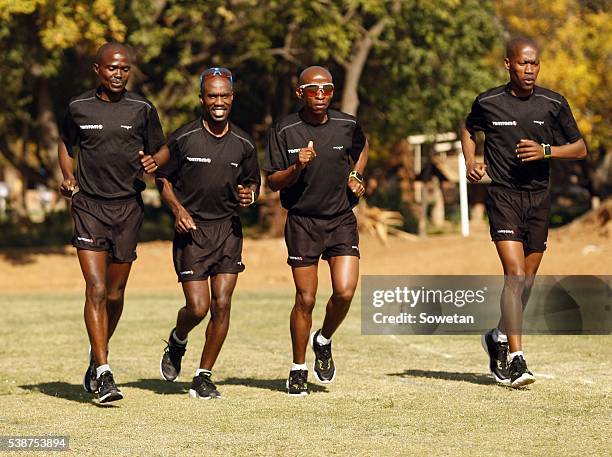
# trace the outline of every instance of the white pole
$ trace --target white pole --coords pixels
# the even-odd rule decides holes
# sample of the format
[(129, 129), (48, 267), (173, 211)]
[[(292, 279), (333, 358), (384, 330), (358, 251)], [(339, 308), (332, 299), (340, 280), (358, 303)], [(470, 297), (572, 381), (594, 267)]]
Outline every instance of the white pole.
[(470, 229), (469, 226), (469, 212), (468, 205), (467, 186), (466, 167), (463, 153), (461, 151), (458, 155), (458, 166), (459, 182), (460, 198), (461, 220), (461, 232), (464, 237), (469, 236)]

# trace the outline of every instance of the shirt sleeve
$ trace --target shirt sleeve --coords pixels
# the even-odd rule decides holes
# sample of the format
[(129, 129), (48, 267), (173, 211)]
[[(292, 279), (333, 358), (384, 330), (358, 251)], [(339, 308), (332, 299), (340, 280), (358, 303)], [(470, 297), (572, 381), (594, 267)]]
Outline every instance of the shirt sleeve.
[(353, 131), (352, 144), (350, 154), (354, 162), (356, 162), (361, 154), (366, 143), (366, 137), (364, 132), (360, 124), (356, 124), (356, 125)]
[(582, 137), (570, 107), (566, 99), (562, 98), (561, 108), (557, 117), (556, 127), (554, 136), (555, 140), (555, 145), (561, 145), (574, 142), (582, 138)]
[(257, 156), (257, 152), (255, 148), (249, 146), (249, 150), (245, 155), (240, 165), (240, 172), (238, 178), (238, 183), (247, 186), (256, 185), (255, 193), (257, 197), (259, 194), (261, 182), (261, 176)]
[(170, 137), (168, 143), (168, 148), (170, 153), (170, 157), (167, 163), (156, 171), (155, 174), (158, 177), (163, 177), (167, 179), (174, 184), (178, 177), (178, 173), (180, 161), (180, 149), (177, 139), (176, 141), (177, 136), (175, 131)]
[(275, 172), (287, 169), (289, 165), (287, 156), (286, 155), (286, 143), (281, 134), (277, 133), (276, 128), (270, 128), (264, 161), (263, 170), (268, 173), (271, 174)]
[(146, 154), (155, 154), (165, 143), (165, 138), (158, 114), (156, 109), (152, 104), (150, 109), (148, 110), (146, 123), (144, 143), (145, 151)]
[(486, 122), (484, 113), (477, 97), (472, 105), (471, 110), (466, 119), (466, 128), (470, 131), (485, 131), (486, 127)]
[(69, 154), (73, 158), (75, 154), (74, 148), (79, 142), (79, 127), (74, 120), (70, 108), (68, 109), (60, 129), (61, 135), (62, 140), (66, 146)]

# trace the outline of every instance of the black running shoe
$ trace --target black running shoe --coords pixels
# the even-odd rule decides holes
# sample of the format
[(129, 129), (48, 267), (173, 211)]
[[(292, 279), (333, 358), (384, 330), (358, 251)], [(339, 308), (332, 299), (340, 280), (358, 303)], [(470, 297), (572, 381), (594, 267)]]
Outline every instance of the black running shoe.
[(524, 358), (520, 355), (515, 356), (510, 363), (510, 376), (511, 386), (514, 388), (518, 388), (535, 382), (536, 378), (528, 369)]
[(317, 337), (321, 331), (320, 329), (310, 335), (310, 343), (315, 355), (315, 360), (313, 366), (313, 373), (318, 382), (325, 384), (333, 382), (336, 375), (336, 368), (332, 357), (331, 346), (331, 342), (326, 345), (322, 345), (317, 342)]
[(191, 397), (204, 400), (208, 400), (214, 398), (220, 399), (221, 396), (214, 383), (213, 383), (209, 374), (201, 373), (194, 377), (192, 383), (189, 393)]
[(182, 345), (176, 342), (173, 337), (174, 329), (170, 332), (170, 336), (166, 342), (166, 347), (160, 361), (160, 372), (163, 379), (173, 382), (177, 381), (179, 375), (181, 370), (181, 361), (186, 351), (186, 344)]
[(95, 361), (92, 354), (91, 347), (89, 349), (89, 365), (85, 373), (83, 380), (83, 387), (86, 392), (91, 393), (96, 393), (97, 390), (96, 369)]
[(99, 401), (101, 403), (106, 403), (115, 401), (123, 399), (123, 394), (116, 385), (113, 376), (112, 372), (106, 371), (100, 375), (97, 380), (98, 388), (97, 392)]
[(495, 342), (492, 335), (495, 329), (493, 329), (481, 336), (482, 345), (489, 358), (489, 368), (495, 379), (499, 383), (505, 385), (510, 385), (510, 377), (508, 363), (509, 346), (507, 342)]
[(290, 370), (289, 377), (286, 383), (287, 391), (290, 396), (307, 396), (309, 393), (308, 386), (307, 382), (308, 370)]

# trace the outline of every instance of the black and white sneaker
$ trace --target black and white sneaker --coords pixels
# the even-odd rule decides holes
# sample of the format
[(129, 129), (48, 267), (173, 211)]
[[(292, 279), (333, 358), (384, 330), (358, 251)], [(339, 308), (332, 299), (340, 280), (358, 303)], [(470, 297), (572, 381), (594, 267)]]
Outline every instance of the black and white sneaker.
[(213, 383), (209, 374), (201, 373), (194, 377), (192, 383), (189, 393), (191, 397), (204, 400), (208, 400), (214, 398), (220, 399), (221, 396), (214, 383)]
[(510, 376), (508, 362), (509, 347), (507, 342), (495, 342), (493, 338), (493, 333), (495, 329), (493, 329), (482, 335), (481, 340), (483, 348), (489, 357), (489, 369), (497, 382), (504, 385), (510, 385)]
[(98, 387), (96, 377), (96, 366), (95, 361), (92, 354), (91, 345), (89, 348), (89, 364), (83, 378), (83, 387), (85, 391), (92, 394), (96, 392)]
[(174, 329), (170, 332), (170, 336), (166, 342), (166, 347), (160, 361), (160, 373), (163, 379), (173, 382), (177, 381), (179, 375), (181, 370), (181, 362), (186, 350), (186, 344), (182, 345), (176, 342), (173, 337)]
[(310, 335), (310, 343), (315, 355), (315, 360), (313, 364), (313, 372), (317, 381), (324, 384), (328, 384), (334, 381), (336, 374), (336, 368), (332, 357), (331, 346), (331, 342), (326, 345), (322, 345), (317, 342), (317, 337), (321, 331), (320, 329)]
[(535, 382), (536, 379), (534, 375), (528, 370), (527, 365), (524, 359), (521, 355), (516, 355), (510, 363), (510, 379), (512, 388), (517, 388), (522, 387)]
[(289, 396), (307, 396), (309, 393), (308, 386), (307, 382), (308, 370), (290, 370), (289, 377), (286, 382), (286, 386)]
[(116, 385), (113, 376), (112, 372), (106, 371), (100, 375), (97, 380), (98, 388), (97, 392), (99, 401), (101, 403), (106, 403), (115, 401), (123, 399), (123, 394)]

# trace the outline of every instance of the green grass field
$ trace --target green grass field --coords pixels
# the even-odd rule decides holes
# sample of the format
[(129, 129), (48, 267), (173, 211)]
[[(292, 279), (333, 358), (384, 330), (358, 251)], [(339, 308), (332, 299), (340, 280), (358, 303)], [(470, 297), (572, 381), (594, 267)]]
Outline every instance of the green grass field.
[[(478, 337), (422, 336), (361, 336), (358, 300), (334, 340), (334, 356), (339, 370), (335, 383), (325, 386), (311, 384), (312, 394), (305, 398), (288, 397), (283, 389), (291, 360), (288, 320), (292, 293), (237, 292), (234, 300), (230, 333), (213, 374), (224, 399), (216, 401), (197, 401), (186, 393), (203, 344), (204, 325), (192, 332), (179, 383), (161, 381), (157, 364), (182, 299), (178, 287), (176, 294), (128, 292), (126, 310), (111, 344), (111, 364), (126, 398), (110, 407), (96, 406), (80, 386), (87, 359), (87, 341), (82, 316), (82, 294), (8, 295), (0, 296), (0, 435), (70, 435), (71, 455), (213, 456), (408, 455), (610, 455), (612, 448), (610, 432), (612, 406), (610, 369), (612, 350), (609, 337), (527, 336), (525, 342), (527, 359), (539, 380), (527, 390), (518, 391), (496, 386), (486, 374), (486, 359)], [(320, 294), (314, 324), (320, 324), (326, 295)]]

